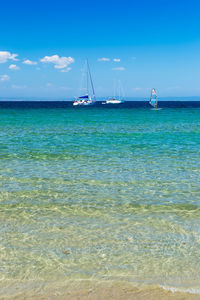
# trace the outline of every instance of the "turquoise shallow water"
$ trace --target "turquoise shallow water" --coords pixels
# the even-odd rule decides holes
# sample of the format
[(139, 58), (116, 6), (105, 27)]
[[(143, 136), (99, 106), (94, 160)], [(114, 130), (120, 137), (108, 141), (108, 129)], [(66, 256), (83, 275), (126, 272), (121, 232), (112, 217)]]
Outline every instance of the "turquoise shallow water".
[(165, 109), (158, 111), (147, 109), (117, 109), (89, 108), (77, 109), (29, 109), (19, 110), (5, 109), (0, 112), (0, 245), (0, 276), (1, 295), (8, 295), (11, 287), (25, 289), (53, 283), (58, 286), (63, 282), (85, 279), (126, 281), (138, 284), (151, 284), (184, 289), (198, 289), (200, 280), (200, 184), (200, 109)]

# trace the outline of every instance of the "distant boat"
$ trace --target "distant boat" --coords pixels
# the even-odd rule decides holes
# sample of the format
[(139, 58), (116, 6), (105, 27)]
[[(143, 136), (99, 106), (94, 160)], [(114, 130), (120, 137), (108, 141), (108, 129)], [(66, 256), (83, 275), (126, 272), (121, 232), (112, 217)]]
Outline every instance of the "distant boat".
[(150, 105), (154, 107), (156, 110), (158, 105), (158, 103), (157, 96), (155, 88), (153, 88), (151, 92), (150, 102), (149, 100)]
[(116, 97), (115, 96), (115, 92), (116, 86), (114, 83), (114, 97), (106, 99), (106, 101), (101, 104), (120, 104), (125, 102), (125, 100), (121, 99), (121, 84), (119, 80), (118, 85), (118, 90), (119, 94), (118, 98)]
[[(86, 87), (86, 94), (85, 94), (82, 96), (77, 97), (76, 99), (73, 103), (74, 106), (86, 106), (93, 105), (95, 103), (96, 99), (94, 89), (93, 83), (89, 66), (88, 59), (87, 59), (85, 64), (86, 66), (86, 82), (87, 80)], [(90, 86), (92, 91), (90, 94), (89, 89), (89, 85)]]
[(102, 103), (103, 104), (120, 104), (125, 102), (126, 101), (119, 99), (117, 99), (114, 97), (110, 99), (105, 100), (107, 101)]

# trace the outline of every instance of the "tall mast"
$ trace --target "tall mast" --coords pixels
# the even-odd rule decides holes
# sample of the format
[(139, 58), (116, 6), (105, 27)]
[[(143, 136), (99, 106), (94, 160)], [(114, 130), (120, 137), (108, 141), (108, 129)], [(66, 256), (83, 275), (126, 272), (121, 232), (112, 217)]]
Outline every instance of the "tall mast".
[(114, 80), (114, 99), (116, 96), (116, 80)]
[(86, 78), (87, 82), (87, 95), (89, 95), (89, 90), (88, 77), (88, 59), (86, 59), (86, 72), (87, 80)]
[(87, 58), (87, 67), (90, 79), (92, 90), (93, 95), (94, 99), (96, 98), (95, 95), (95, 93), (92, 79), (90, 70), (88, 60)]

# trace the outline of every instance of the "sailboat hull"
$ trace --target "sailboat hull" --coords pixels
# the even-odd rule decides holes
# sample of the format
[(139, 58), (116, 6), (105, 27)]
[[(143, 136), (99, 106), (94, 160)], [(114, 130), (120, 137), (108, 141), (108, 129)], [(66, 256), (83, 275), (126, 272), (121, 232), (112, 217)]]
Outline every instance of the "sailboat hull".
[(106, 100), (106, 102), (101, 103), (103, 104), (121, 104), (125, 102), (124, 100)]
[(94, 105), (95, 102), (90, 100), (80, 100), (82, 101), (77, 100), (79, 101), (74, 101), (73, 104), (73, 106), (87, 106)]

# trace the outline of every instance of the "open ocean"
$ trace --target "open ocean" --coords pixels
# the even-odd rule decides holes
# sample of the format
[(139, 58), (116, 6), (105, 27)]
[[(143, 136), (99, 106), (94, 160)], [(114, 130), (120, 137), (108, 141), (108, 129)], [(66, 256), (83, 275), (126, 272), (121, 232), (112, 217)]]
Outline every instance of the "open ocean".
[(200, 103), (171, 107), (165, 103), (159, 103), (163, 110), (153, 110), (147, 105), (139, 107), (132, 105), (117, 107), (90, 107), (74, 108), (67, 105), (62, 108), (55, 106), (45, 107), (38, 104), (23, 106), (22, 102), (16, 102), (13, 107), (1, 102), (0, 120), (0, 299), (6, 299), (16, 296), (26, 299), (34, 295), (39, 297), (49, 289), (53, 291), (77, 289), (86, 282), (105, 283), (129, 284), (133, 286), (154, 286), (175, 291), (189, 292), (200, 296)]

